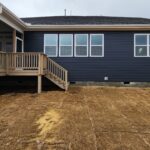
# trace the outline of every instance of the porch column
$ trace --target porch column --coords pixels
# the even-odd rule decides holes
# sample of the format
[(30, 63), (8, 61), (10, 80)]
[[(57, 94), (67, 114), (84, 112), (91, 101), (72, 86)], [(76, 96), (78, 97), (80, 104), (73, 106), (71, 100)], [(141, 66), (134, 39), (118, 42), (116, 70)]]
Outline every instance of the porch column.
[(16, 50), (16, 30), (13, 30), (13, 51), (15, 54)]
[(40, 75), (38, 75), (38, 84), (37, 91), (39, 95), (42, 91), (42, 76)]

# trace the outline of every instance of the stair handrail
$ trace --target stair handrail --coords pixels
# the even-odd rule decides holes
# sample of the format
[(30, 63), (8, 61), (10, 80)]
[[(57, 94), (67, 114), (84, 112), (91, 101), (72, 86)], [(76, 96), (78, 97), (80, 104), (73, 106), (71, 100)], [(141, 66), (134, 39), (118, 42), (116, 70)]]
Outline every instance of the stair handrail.
[(46, 56), (47, 58), (47, 73), (51, 75), (59, 80), (65, 84), (65, 87), (67, 91), (68, 85), (68, 73), (67, 69), (66, 69), (54, 61), (50, 58)]

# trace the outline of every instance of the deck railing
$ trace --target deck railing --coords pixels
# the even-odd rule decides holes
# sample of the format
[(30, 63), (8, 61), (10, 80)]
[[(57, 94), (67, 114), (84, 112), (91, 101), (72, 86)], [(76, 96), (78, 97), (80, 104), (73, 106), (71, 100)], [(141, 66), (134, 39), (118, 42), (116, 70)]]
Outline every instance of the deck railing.
[(47, 70), (48, 74), (50, 74), (56, 78), (57, 79), (63, 81), (61, 82), (65, 82), (64, 83), (67, 88), (68, 84), (67, 86), (68, 82), (68, 71), (58, 64), (51, 59), (49, 58), (47, 58)]
[(16, 69), (31, 70), (38, 70), (39, 64), (40, 55), (37, 53), (7, 53), (6, 56), (8, 65), (8, 69)]
[(18, 73), (26, 73), (25, 75), (27, 75), (27, 72), (29, 73), (28, 75), (32, 75), (32, 71), (33, 72), (35, 73), (36, 70), (37, 75), (48, 75), (53, 78), (53, 79), (58, 80), (62, 83), (67, 87), (68, 81), (68, 71), (61, 66), (45, 55), (41, 53), (35, 53), (31, 52), (23, 53), (1, 53), (0, 51), (0, 72), (5, 71), (6, 75), (8, 75), (12, 73), (13, 71), (13, 75), (17, 74)]

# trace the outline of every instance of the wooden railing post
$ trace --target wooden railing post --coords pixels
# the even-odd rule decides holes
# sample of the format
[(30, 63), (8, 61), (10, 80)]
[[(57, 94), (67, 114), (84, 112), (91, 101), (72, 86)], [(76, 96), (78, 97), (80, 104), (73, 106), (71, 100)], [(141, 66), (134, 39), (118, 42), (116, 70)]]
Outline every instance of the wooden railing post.
[(41, 72), (41, 75), (43, 75), (44, 65), (44, 57), (43, 56), (45, 55), (42, 54), (40, 55), (41, 59), (41, 64), (40, 68)]
[(44, 68), (43, 66), (44, 72), (44, 74), (47, 74), (48, 72), (48, 60), (47, 56), (43, 55), (44, 59), (43, 64), (44, 62)]
[(65, 90), (68, 90), (68, 71), (65, 71)]
[(43, 54), (39, 54), (38, 58), (39, 56), (39, 62), (38, 62), (39, 64), (38, 69), (38, 73), (39, 75), (43, 75), (44, 73), (44, 56), (43, 58), (44, 55)]
[(38, 75), (42, 74), (41, 73), (41, 56), (40, 58), (41, 54), (39, 54), (38, 57)]

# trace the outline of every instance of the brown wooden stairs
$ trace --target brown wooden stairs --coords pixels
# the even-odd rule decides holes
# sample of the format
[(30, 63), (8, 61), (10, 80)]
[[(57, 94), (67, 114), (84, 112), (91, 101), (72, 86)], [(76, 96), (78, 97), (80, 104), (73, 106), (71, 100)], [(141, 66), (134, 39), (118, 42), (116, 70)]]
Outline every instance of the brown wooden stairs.
[(68, 80), (68, 71), (57, 63), (51, 59), (46, 56), (45, 54), (39, 53), (35, 53), (31, 52), (27, 53), (4, 53), (0, 52), (0, 76), (37, 76), (38, 78), (38, 93), (42, 92), (41, 91), (42, 83), (42, 76), (44, 76), (52, 82), (62, 89), (67, 90), (68, 90), (69, 83)]

